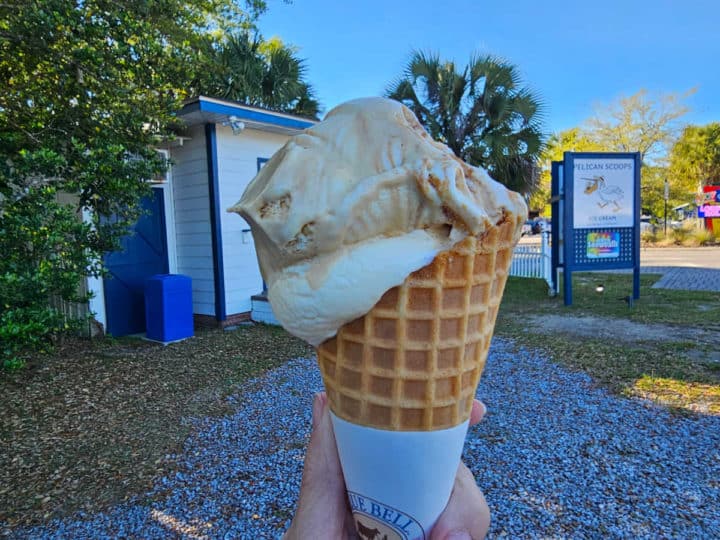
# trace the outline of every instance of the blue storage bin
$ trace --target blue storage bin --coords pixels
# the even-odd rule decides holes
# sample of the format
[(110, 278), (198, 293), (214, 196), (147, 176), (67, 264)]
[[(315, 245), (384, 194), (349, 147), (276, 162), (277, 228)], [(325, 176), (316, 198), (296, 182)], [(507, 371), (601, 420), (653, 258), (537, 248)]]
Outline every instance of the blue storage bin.
[(147, 338), (156, 341), (169, 342), (183, 339), (194, 336), (193, 327), (192, 284), (190, 277), (177, 274), (159, 274), (146, 279), (145, 286), (146, 331)]

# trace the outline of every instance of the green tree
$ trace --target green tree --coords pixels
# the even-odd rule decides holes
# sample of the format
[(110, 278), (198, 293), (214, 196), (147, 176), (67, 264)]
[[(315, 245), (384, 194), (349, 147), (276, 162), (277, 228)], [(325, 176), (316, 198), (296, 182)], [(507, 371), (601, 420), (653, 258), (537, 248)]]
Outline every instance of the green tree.
[(541, 171), (537, 188), (529, 198), (529, 209), (539, 211), (541, 215), (550, 216), (551, 176), (551, 162), (556, 161), (562, 161), (565, 152), (596, 152), (605, 151), (604, 147), (589, 138), (580, 128), (576, 127), (551, 135), (544, 148), (539, 160)]
[(679, 120), (690, 110), (682, 101), (694, 92), (694, 90), (681, 94), (663, 94), (652, 97), (647, 90), (643, 89), (628, 97), (622, 97), (609, 105), (600, 107), (594, 116), (588, 120), (585, 128), (588, 138), (612, 152), (639, 152), (643, 161), (663, 161), (677, 136), (680, 128)]
[(688, 194), (694, 193), (699, 185), (720, 185), (720, 123), (716, 122), (701, 126), (687, 126), (673, 146), (670, 155), (670, 176), (675, 184), (682, 186)]
[[(229, 0), (165, 0), (157, 3), (144, 0), (23, 0), (0, 4), (0, 156), (0, 306), (0, 361), (13, 365), (20, 363), (24, 347), (40, 348), (51, 336), (66, 329), (66, 322), (47, 304), (53, 296), (75, 301), (81, 276), (99, 273), (101, 255), (116, 246), (119, 238), (138, 217), (138, 201), (148, 190), (147, 181), (167, 166), (152, 148), (161, 139), (172, 136), (169, 127), (177, 122), (174, 115), (196, 70), (203, 68), (201, 54), (222, 31), (248, 27), (265, 4), (256, 0), (238, 6)], [(90, 218), (86, 223), (79, 219), (82, 211)]]
[[(641, 201), (643, 214), (654, 216), (658, 222), (664, 218), (665, 198), (664, 200), (665, 182), (668, 177), (668, 170), (666, 166), (660, 166), (649, 164), (643, 165), (641, 181)], [(679, 187), (671, 182), (669, 191), (668, 208), (672, 208), (689, 201)]]
[(248, 31), (229, 33), (211, 54), (211, 67), (206, 71), (207, 75), (199, 81), (197, 93), (207, 95), (231, 99), (251, 105), (265, 107), (274, 110), (313, 117), (317, 117), (320, 111), (320, 106), (309, 83), (305, 79), (307, 70), (305, 61), (297, 57), (297, 50), (285, 44), (278, 37), (265, 41), (259, 34)]
[(433, 138), (444, 143), (458, 156), (470, 164), (483, 167), (496, 179), (510, 188), (527, 194), (533, 191), (538, 181), (537, 159), (543, 147), (541, 101), (528, 87), (522, 85), (517, 68), (511, 64), (490, 56), (473, 57), (467, 66), (460, 68), (450, 61), (442, 61), (439, 55), (415, 52), (404, 73), (387, 91), (387, 96), (402, 102), (412, 110)]
[[(683, 94), (662, 94), (653, 96), (646, 90), (642, 89), (628, 97), (622, 97), (608, 105), (600, 106), (595, 115), (586, 122), (579, 132), (591, 146), (588, 150), (608, 152), (639, 152), (642, 160), (641, 183), (641, 196), (643, 212), (649, 212), (658, 217), (663, 215), (664, 201), (664, 181), (669, 177), (667, 161), (670, 149), (677, 138), (681, 125), (681, 119), (689, 110), (683, 101), (695, 91), (689, 91)], [(675, 205), (690, 202), (682, 195), (685, 188), (670, 177), (670, 204)]]

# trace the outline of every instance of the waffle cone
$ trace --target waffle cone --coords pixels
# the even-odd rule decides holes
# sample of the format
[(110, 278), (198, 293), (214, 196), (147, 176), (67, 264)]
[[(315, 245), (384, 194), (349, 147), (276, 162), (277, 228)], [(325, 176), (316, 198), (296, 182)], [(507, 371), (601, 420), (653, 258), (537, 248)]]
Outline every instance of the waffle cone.
[(450, 428), (468, 420), (476, 390), (486, 359), (515, 244), (518, 239), (523, 216), (513, 218), (507, 217), (479, 237), (467, 237), (448, 250), (438, 254), (431, 263), (408, 276), (402, 284), (387, 291), (367, 314), (341, 327), (336, 336), (318, 345), (317, 355), (331, 409), (337, 416), (352, 423), (380, 429), (399, 431), (426, 431)]

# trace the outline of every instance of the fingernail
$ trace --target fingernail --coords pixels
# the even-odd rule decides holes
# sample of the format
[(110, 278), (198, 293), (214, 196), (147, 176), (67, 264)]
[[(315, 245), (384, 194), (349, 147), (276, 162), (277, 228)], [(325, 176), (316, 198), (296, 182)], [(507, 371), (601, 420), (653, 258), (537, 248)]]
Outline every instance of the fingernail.
[(487, 412), (487, 408), (483, 401), (479, 401), (480, 405), (482, 414), (484, 417)]
[(449, 533), (445, 538), (445, 540), (473, 540), (468, 532), (469, 531), (461, 530), (457, 530)]

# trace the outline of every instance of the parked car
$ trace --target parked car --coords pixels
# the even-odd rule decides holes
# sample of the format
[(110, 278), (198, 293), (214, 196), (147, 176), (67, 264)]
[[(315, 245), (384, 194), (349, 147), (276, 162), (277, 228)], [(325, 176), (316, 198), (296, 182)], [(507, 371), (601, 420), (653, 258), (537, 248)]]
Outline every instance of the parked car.
[(526, 220), (522, 227), (521, 232), (521, 236), (529, 235), (532, 234), (533, 222), (530, 220)]
[(652, 223), (650, 217), (641, 217), (640, 224), (640, 233), (654, 233), (656, 230), (656, 225)]
[(532, 229), (532, 234), (539, 234), (551, 230), (551, 226), (550, 221), (544, 218), (538, 218), (533, 222)]

